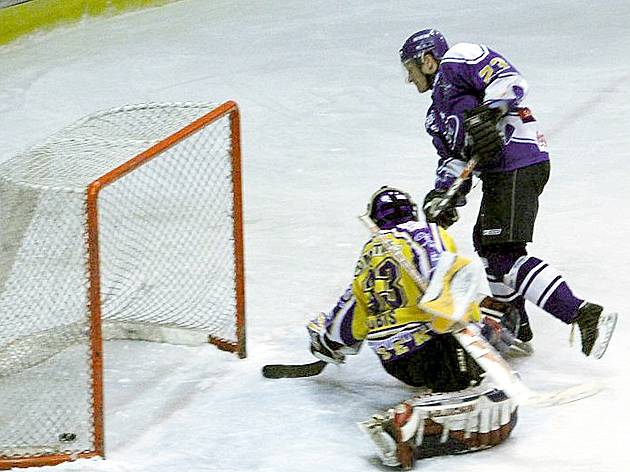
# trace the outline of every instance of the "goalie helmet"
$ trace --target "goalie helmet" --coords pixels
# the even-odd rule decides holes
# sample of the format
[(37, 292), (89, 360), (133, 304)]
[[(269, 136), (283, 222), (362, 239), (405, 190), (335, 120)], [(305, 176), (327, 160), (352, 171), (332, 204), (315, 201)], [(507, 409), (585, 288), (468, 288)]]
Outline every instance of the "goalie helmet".
[(383, 186), (376, 192), (372, 196), (367, 208), (367, 213), (370, 217), (380, 229), (390, 229), (400, 224), (410, 221), (417, 221), (417, 207), (411, 198), (409, 194), (393, 187)]
[(436, 60), (440, 61), (448, 49), (448, 45), (446, 40), (440, 32), (434, 29), (425, 29), (411, 35), (405, 42), (400, 50), (400, 58), (403, 63), (420, 58), (426, 52), (430, 52)]

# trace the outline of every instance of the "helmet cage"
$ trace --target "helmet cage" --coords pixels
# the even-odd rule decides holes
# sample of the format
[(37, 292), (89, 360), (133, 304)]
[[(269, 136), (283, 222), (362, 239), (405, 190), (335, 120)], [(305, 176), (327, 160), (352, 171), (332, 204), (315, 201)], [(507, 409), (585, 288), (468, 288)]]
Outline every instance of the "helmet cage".
[(400, 224), (410, 221), (417, 221), (418, 217), (417, 212), (417, 206), (413, 201), (409, 194), (393, 187), (383, 186), (372, 195), (367, 207), (367, 214), (380, 229), (390, 229)]

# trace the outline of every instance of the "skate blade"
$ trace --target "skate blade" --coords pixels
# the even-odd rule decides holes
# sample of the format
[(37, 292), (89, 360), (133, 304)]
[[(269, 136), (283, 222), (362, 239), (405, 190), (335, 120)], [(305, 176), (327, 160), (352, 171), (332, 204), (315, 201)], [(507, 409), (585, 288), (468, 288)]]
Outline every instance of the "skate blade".
[(515, 340), (506, 354), (507, 356), (512, 358), (519, 357), (527, 357), (533, 355), (534, 349), (530, 342), (524, 342), (520, 340), (516, 339)]
[(605, 353), (615, 329), (618, 316), (618, 313), (602, 313), (598, 322), (598, 336), (591, 351), (590, 357), (596, 359), (600, 359)]

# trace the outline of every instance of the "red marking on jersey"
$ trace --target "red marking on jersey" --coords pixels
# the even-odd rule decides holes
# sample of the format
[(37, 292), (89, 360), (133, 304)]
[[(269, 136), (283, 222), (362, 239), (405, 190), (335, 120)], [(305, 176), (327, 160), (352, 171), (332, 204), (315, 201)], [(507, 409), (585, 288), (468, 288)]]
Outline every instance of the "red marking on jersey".
[(547, 142), (545, 137), (543, 133), (539, 131), (538, 130), (536, 136), (539, 148), (546, 148), (547, 146)]
[(518, 111), (519, 116), (524, 124), (525, 123), (536, 121), (531, 112), (529, 108), (525, 107), (523, 108), (519, 108)]

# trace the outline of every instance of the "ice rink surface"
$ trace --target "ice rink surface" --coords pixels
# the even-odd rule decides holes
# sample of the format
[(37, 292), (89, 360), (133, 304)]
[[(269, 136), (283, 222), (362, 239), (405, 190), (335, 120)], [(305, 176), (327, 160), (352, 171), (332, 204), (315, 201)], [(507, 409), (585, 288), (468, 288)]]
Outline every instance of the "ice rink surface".
[[(570, 328), (531, 306), (536, 354), (513, 363), (531, 388), (548, 390), (586, 381), (605, 382), (607, 389), (595, 397), (553, 409), (523, 408), (511, 439), (497, 448), (469, 455), (423, 460), (415, 468), (424, 471), (465, 470), (469, 472), (618, 472), (625, 469), (630, 409), (627, 402), (629, 384), (628, 267), (630, 144), (630, 66), (626, 58), (630, 42), (630, 4), (626, 0), (592, 1), (460, 2), (294, 0), (290, 2), (215, 0), (184, 0), (165, 7), (96, 19), (29, 37), (0, 49), (0, 160), (7, 159), (81, 117), (99, 110), (139, 102), (236, 100), (242, 111), (248, 355), (244, 361), (210, 347), (197, 348), (117, 341), (106, 344), (106, 460), (80, 461), (54, 467), (56, 471), (155, 472), (206, 471), (283, 472), (356, 471), (385, 470), (355, 423), (412, 395), (414, 390), (387, 376), (369, 350), (311, 379), (269, 381), (260, 376), (260, 366), (270, 362), (310, 362), (305, 322), (317, 312), (328, 310), (351, 279), (355, 260), (367, 235), (358, 218), (373, 190), (384, 184), (399, 186), (421, 199), (432, 184), (436, 157), (423, 128), (428, 99), (406, 83), (397, 52), (407, 36), (424, 27), (439, 28), (450, 42), (481, 42), (505, 54), (530, 82), (529, 106), (547, 134), (552, 160), (552, 177), (543, 197), (531, 254), (548, 260), (562, 271), (578, 295), (620, 312), (620, 322), (609, 351), (601, 361), (586, 360), (568, 341)], [(469, 234), (476, 215), (481, 189), (475, 188), (460, 221), (451, 230), (464, 254), (473, 255)]]

